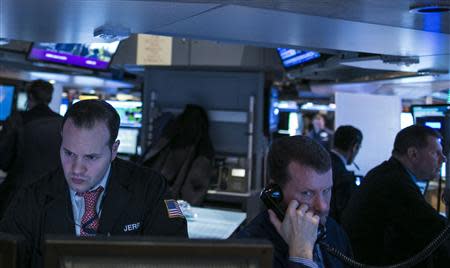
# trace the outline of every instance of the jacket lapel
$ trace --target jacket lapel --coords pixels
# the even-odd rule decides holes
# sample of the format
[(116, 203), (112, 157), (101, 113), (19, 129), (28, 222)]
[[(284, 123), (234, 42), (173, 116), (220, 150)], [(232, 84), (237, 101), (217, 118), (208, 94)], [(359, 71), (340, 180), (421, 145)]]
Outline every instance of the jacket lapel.
[(131, 174), (120, 174), (116, 163), (120, 161), (115, 160), (112, 167), (110, 176), (105, 194), (104, 206), (103, 206), (100, 218), (99, 225), (98, 234), (111, 234), (116, 223), (119, 218), (122, 214), (126, 212), (127, 205), (131, 196), (125, 185), (122, 185), (120, 179), (123, 176), (128, 176)]
[(46, 195), (47, 202), (45, 204), (45, 214), (46, 212), (45, 223), (46, 233), (57, 234), (75, 234), (75, 226), (73, 216), (72, 207), (70, 199), (70, 194), (62, 172), (56, 176), (56, 179), (61, 180), (57, 184), (54, 189), (49, 190)]

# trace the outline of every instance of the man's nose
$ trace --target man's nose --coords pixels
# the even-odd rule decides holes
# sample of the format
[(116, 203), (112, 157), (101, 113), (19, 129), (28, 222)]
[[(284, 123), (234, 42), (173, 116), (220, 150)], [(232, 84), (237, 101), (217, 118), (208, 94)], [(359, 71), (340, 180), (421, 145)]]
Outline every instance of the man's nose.
[(323, 212), (328, 211), (329, 207), (329, 203), (325, 198), (321, 196), (317, 196), (313, 201), (313, 204), (312, 204), (315, 211), (319, 212)]
[(81, 159), (74, 159), (72, 163), (72, 172), (76, 174), (80, 174), (84, 173), (85, 169), (85, 167)]

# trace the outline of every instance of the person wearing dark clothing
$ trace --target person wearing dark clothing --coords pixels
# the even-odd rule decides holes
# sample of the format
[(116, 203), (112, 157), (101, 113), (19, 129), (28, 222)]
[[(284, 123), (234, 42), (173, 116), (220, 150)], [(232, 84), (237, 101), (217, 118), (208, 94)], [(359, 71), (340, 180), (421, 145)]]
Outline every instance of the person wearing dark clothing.
[[(264, 211), (253, 220), (251, 225), (250, 225), (239, 234), (239, 238), (262, 238), (269, 239), (272, 243), (274, 247), (274, 255), (273, 268), (295, 266), (295, 264), (290, 264), (288, 260), (289, 258), (289, 247), (277, 231), (270, 221), (268, 212)], [(347, 236), (341, 227), (332, 219), (328, 217), (326, 224), (326, 236), (323, 241), (332, 247), (341, 249), (342, 253), (350, 257), (352, 253), (350, 246), (350, 243)], [(324, 267), (345, 267), (341, 261), (323, 249), (321, 251), (323, 258)], [(302, 267), (299, 263), (298, 267)]]
[(308, 132), (307, 136), (317, 141), (318, 142), (328, 150), (330, 151), (333, 140), (333, 131), (325, 127), (325, 118), (323, 114), (318, 113), (313, 117), (312, 122), (312, 129)]
[(160, 138), (151, 148), (149, 152), (143, 157), (143, 165), (147, 166), (160, 171), (167, 180), (172, 191), (177, 199), (183, 199), (193, 205), (201, 205), (206, 195), (213, 168), (214, 150), (212, 143), (209, 136), (209, 125), (207, 113), (202, 107), (195, 105), (187, 105), (184, 112), (166, 125)]
[(351, 248), (347, 237), (343, 230), (328, 216), (332, 185), (331, 164), (328, 152), (317, 142), (305, 136), (295, 136), (291, 137), (285, 137), (275, 140), (270, 149), (268, 156), (268, 173), (270, 180), (282, 188), (282, 207), (287, 207), (282, 223), (272, 210), (263, 211), (236, 235), (237, 238), (264, 238), (270, 240), (274, 246), (273, 266), (278, 268), (287, 267), (344, 267), (344, 263), (333, 257), (316, 241), (319, 224), (327, 227), (325, 242), (351, 257)]
[(354, 127), (349, 125), (345, 125), (340, 127), (335, 131), (334, 138), (334, 146), (330, 153), (332, 165), (333, 179), (333, 184), (331, 201), (330, 206), (330, 216), (338, 222), (340, 222), (341, 213), (345, 208), (356, 186), (355, 181), (355, 174), (351, 171), (347, 170), (346, 165), (352, 164), (361, 146), (363, 136), (361, 131)]
[[(413, 125), (400, 131), (395, 138), (394, 147), (391, 158), (368, 172), (357, 192), (352, 197), (342, 216), (342, 223), (350, 238), (356, 259), (367, 264), (378, 265), (387, 265), (406, 260), (419, 252), (441, 232), (446, 225), (446, 219), (440, 215), (433, 207), (428, 204), (415, 182), (419, 180), (430, 180), (439, 176), (440, 167), (445, 160), (440, 142), (441, 137), (439, 133), (425, 126)], [(415, 267), (448, 267), (450, 260), (450, 241), (446, 240), (442, 246), (423, 262)]]
[(21, 246), (20, 264), (24, 267), (42, 267), (44, 248), (43, 240), (47, 234), (67, 234), (76, 236), (115, 235), (187, 236), (187, 223), (176, 202), (172, 197), (165, 180), (159, 173), (116, 158), (120, 141), (116, 140), (120, 122), (119, 116), (112, 106), (105, 101), (93, 100), (79, 101), (69, 109), (63, 120), (62, 141), (60, 152), (61, 163), (56, 170), (49, 173), (34, 183), (21, 189), (7, 210), (0, 224), (0, 232), (24, 235), (26, 240)]
[(59, 161), (59, 149), (61, 141), (60, 128), (61, 130), (62, 117), (58, 114), (52, 111), (48, 106), (52, 98), (53, 86), (48, 82), (41, 80), (35, 80), (27, 87), (27, 105), (29, 110), (22, 112), (15, 112), (6, 121), (3, 129), (0, 133), (0, 168), (8, 173), (4, 181), (0, 186), (0, 219), (12, 198), (19, 188), (31, 183), (44, 174), (54, 168), (55, 164)]

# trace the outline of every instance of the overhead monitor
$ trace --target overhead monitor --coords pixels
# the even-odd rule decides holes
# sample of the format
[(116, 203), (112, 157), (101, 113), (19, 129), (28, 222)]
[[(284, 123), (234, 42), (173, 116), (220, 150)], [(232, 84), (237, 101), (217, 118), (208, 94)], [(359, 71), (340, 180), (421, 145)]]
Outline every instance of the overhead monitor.
[(313, 51), (309, 51), (301, 50), (286, 48), (277, 48), (277, 51), (280, 58), (283, 66), (287, 69), (289, 69), (297, 67), (303, 64), (312, 62), (320, 58), (321, 54), (317, 52)]
[(108, 104), (109, 103), (116, 109), (120, 116), (121, 124), (120, 122), (121, 127), (133, 127), (137, 128), (141, 127), (142, 121), (142, 101), (125, 101), (107, 100)]
[(450, 104), (444, 104), (440, 105), (411, 105), (411, 111), (415, 124), (424, 125), (432, 128), (438, 130), (445, 138), (444, 127), (445, 115), (450, 109)]
[(450, 104), (440, 104), (438, 105), (412, 105), (410, 109), (414, 119), (416, 121), (417, 118), (424, 117), (444, 117), (446, 112), (450, 110)]
[(118, 149), (118, 153), (130, 155), (136, 155), (137, 153), (139, 130), (138, 128), (121, 128), (123, 127), (119, 128), (118, 137), (117, 139), (120, 140), (120, 144)]
[(267, 241), (263, 240), (191, 240), (187, 239), (135, 237), (131, 238), (115, 237), (69, 238), (48, 236), (45, 242), (45, 267), (114, 267), (118, 268), (133, 267), (210, 267), (219, 268), (224, 267), (256, 267), (267, 268), (272, 267), (273, 246)]
[(42, 61), (73, 66), (98, 70), (107, 70), (118, 47), (119, 41), (115, 42), (109, 43), (83, 43), (85, 44), (78, 43), (34, 43), (31, 48), (28, 54), (28, 59), (35, 61)]
[(0, 121), (4, 121), (7, 117), (8, 118), (12, 110), (13, 105), (14, 88), (15, 90), (14, 86), (6, 85), (0, 85)]

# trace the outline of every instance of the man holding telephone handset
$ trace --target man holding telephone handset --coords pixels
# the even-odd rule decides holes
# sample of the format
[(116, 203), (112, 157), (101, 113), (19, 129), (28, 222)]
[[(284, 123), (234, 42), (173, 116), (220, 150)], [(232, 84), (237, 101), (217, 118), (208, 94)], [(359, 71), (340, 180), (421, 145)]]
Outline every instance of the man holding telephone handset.
[[(276, 139), (271, 146), (268, 157), (268, 174), (271, 181), (275, 184), (272, 189), (266, 189), (270, 195), (280, 198), (280, 204), (272, 206), (272, 208), (260, 214), (238, 234), (238, 238), (261, 238), (268, 239), (274, 244), (274, 254), (273, 267), (344, 267), (343, 263), (320, 247), (317, 240), (322, 240), (348, 256), (352, 255), (349, 240), (341, 227), (332, 219), (328, 217), (330, 205), (332, 182), (331, 160), (327, 150), (315, 141), (305, 136), (294, 136)], [(283, 220), (283, 211), (285, 215)]]

